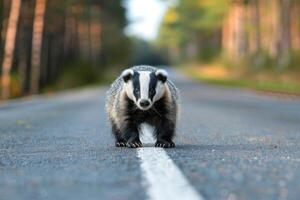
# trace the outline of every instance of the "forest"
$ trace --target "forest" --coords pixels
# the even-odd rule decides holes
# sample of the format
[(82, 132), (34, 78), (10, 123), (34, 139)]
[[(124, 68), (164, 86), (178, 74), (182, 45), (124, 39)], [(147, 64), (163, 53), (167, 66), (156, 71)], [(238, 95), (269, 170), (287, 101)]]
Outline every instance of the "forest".
[(233, 61), (237, 61), (245, 59), (252, 61), (254, 65), (262, 65), (269, 60), (273, 60), (276, 68), (283, 69), (289, 67), (293, 58), (299, 56), (300, 44), (300, 0), (294, 0), (209, 0), (196, 1), (190, 0), (182, 0), (175, 6), (170, 8), (165, 15), (158, 40), (159, 46), (165, 49), (169, 56), (181, 59), (201, 58), (208, 59), (221, 53), (229, 59)]
[[(171, 64), (175, 66), (182, 66), (193, 74), (196, 70), (202, 77), (208, 75), (214, 79), (230, 79), (241, 80), (245, 78), (253, 77), (249, 82), (255, 82), (271, 80), (277, 85), (291, 86), (293, 91), (300, 92), (300, 29), (300, 0), (179, 0), (171, 2), (163, 18), (155, 41), (146, 41), (125, 35), (124, 28), (130, 23), (126, 17), (126, 9), (122, 0), (107, 1), (103, 0), (67, 0), (63, 1), (53, 0), (0, 0), (0, 30), (1, 98), (5, 99), (75, 87), (89, 84), (106, 82), (114, 77), (117, 72), (131, 64)], [(197, 67), (189, 68), (190, 64)]]
[(204, 0), (200, 1), (188, 0), (180, 0), (175, 4), (169, 8), (164, 17), (156, 44), (162, 50), (164, 54), (180, 65), (186, 66), (188, 62), (198, 65), (202, 64), (202, 68), (197, 66), (197, 70), (192, 70), (192, 74), (198, 71), (202, 77), (207, 73), (209, 78), (239, 81), (246, 79), (250, 76), (255, 77), (250, 82), (264, 81), (271, 79), (277, 85), (286, 85), (293, 83), (291, 90), (300, 92), (300, 82), (299, 78), (300, 64), (300, 0)]
[(2, 67), (1, 74), (1, 94), (2, 98), (14, 97), (42, 92), (46, 90), (50, 91), (59, 88), (64, 88), (73, 87), (104, 80), (107, 74), (108, 69), (122, 66), (127, 63), (129, 51), (129, 39), (124, 35), (123, 30), (127, 23), (125, 15), (125, 10), (120, 0), (109, 1), (101, 0), (67, 0), (63, 1), (55, 0), (1, 0), (0, 3), (0, 59)]

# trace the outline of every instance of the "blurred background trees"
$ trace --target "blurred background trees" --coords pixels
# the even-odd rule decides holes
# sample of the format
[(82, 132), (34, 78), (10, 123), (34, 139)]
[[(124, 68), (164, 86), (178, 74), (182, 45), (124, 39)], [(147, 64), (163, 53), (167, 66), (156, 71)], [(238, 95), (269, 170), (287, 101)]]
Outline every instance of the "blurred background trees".
[(207, 60), (211, 59), (219, 54), (221, 50), (222, 27), (223, 19), (229, 5), (227, 0), (204, 0), (200, 1), (188, 0), (180, 0), (175, 6), (171, 7), (166, 13), (164, 17), (157, 41), (157, 45), (165, 51), (169, 56), (171, 58), (178, 61), (186, 60), (201, 59)]
[(300, 93), (300, 47), (299, 43), (300, 39), (300, 0), (178, 0), (177, 3), (170, 6), (165, 15), (162, 22), (156, 44), (157, 48), (161, 50), (173, 64), (181, 66), (183, 71), (197, 79), (211, 83), (224, 85), (248, 87), (258, 89), (285, 92)]
[(21, 0), (13, 0), (11, 3), (11, 7), (8, 19), (7, 26), (4, 51), (2, 69), (1, 86), (2, 84), (2, 94), (3, 98), (8, 98), (10, 94), (10, 81), (11, 83), (10, 76), (11, 69), (14, 59), (13, 61), (16, 38), (17, 31), (20, 12), (21, 2)]
[(120, 0), (111, 1), (97, 0), (67, 0), (63, 1), (55, 0), (0, 0), (0, 26), (1, 30), (0, 51), (0, 59), (2, 67), (1, 75), (2, 77), (1, 92), (3, 98), (18, 96), (28, 94), (34, 94), (46, 90), (72, 87), (105, 79), (108, 71), (115, 67), (124, 68), (129, 58), (129, 39), (124, 35), (123, 30), (127, 23), (125, 15), (125, 11)]
[[(112, 1), (98, 0), (0, 0), (0, 52), (1, 74), (1, 94), (3, 98), (14, 97), (46, 91), (51, 91), (111, 80), (122, 69), (129, 65), (140, 64), (165, 65), (172, 64), (187, 67), (188, 63), (196, 63), (202, 69), (205, 63), (218, 62), (225, 66), (227, 74), (238, 74), (242, 80), (244, 78), (239, 71), (246, 69), (256, 75), (263, 74), (262, 70), (268, 70), (277, 73), (273, 76), (279, 77), (284, 74), (282, 79), (287, 80), (299, 72), (300, 58), (300, 0), (161, 0), (161, 2), (172, 2), (162, 20), (156, 40), (152, 41), (146, 41), (140, 38), (129, 36), (124, 33), (124, 28), (130, 23), (126, 17), (125, 2), (130, 0), (116, 0)], [(283, 73), (292, 70), (290, 74)]]
[(164, 49), (171, 58), (175, 58), (180, 61), (185, 60), (207, 60), (222, 56), (226, 58), (228, 61), (237, 63), (245, 61), (252, 66), (257, 67), (262, 67), (271, 64), (274, 69), (281, 70), (291, 67), (294, 59), (299, 59), (300, 23), (300, 0), (294, 0), (203, 0), (199, 1), (191, 0), (179, 0), (177, 5), (170, 8), (167, 12), (163, 20), (158, 40), (158, 46)]

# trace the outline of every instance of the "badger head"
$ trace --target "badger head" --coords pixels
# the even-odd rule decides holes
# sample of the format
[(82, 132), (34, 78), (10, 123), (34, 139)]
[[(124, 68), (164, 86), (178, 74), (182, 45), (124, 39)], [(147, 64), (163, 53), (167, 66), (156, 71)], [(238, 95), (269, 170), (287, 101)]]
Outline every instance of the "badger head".
[(140, 110), (146, 110), (150, 109), (154, 102), (155, 102), (162, 98), (165, 92), (166, 88), (166, 83), (168, 75), (166, 71), (162, 69), (158, 69), (158, 70), (154, 72), (148, 71), (138, 71), (131, 69), (127, 69), (123, 71), (121, 76), (124, 82), (124, 88), (127, 95), (129, 99), (131, 99)]

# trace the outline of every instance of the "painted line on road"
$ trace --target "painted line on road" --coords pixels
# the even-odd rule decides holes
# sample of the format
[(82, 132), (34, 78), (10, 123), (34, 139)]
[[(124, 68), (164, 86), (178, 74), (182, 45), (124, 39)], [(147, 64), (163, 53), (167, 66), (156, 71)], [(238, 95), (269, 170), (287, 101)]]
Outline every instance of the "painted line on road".
[[(202, 200), (204, 199), (193, 187), (188, 181), (177, 166), (174, 163), (167, 154), (163, 148), (149, 147), (142, 148), (137, 148), (137, 155), (141, 162), (142, 175), (144, 179), (143, 183), (147, 193), (149, 200), (179, 200), (183, 199), (196, 200)], [(141, 139), (143, 143), (149, 143), (153, 144), (154, 140), (152, 136), (152, 128), (144, 125), (142, 129), (143, 135)]]

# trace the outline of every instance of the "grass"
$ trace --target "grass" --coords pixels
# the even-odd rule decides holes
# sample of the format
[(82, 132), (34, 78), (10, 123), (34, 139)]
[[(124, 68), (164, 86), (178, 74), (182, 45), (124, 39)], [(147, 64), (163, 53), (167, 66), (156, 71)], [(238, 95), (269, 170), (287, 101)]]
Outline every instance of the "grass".
[[(98, 68), (92, 66), (90, 63), (79, 60), (72, 61), (74, 62), (65, 63), (64, 70), (60, 71), (58, 77), (50, 83), (45, 86), (41, 88), (41, 94), (46, 94), (50, 95), (58, 91), (62, 91), (71, 89), (76, 88), (87, 88), (101, 85), (105, 85), (111, 83), (119, 74), (121, 69), (117, 66), (113, 66), (105, 68), (103, 67), (99, 69), (99, 65)], [(22, 86), (20, 80), (20, 78), (17, 73), (12, 73), (10, 79), (11, 80), (10, 87), (10, 99), (21, 98), (19, 97), (29, 95), (29, 93), (22, 94)], [(0, 92), (1, 90), (1, 83), (0, 85)]]
[(234, 87), (247, 88), (258, 90), (291, 94), (295, 95), (300, 95), (300, 71), (294, 70), (292, 71), (276, 72), (269, 70), (249, 70), (249, 68), (239, 67), (226, 67), (219, 63), (201, 64), (191, 64), (185, 65), (180, 67), (180, 70), (197, 80), (211, 84)]
[(81, 61), (77, 61), (75, 62), (67, 63), (67, 67), (60, 74), (54, 82), (52, 83), (43, 88), (43, 92), (46, 93), (50, 93), (67, 89), (77, 88), (81, 88), (100, 85), (107, 84), (109, 83), (115, 78), (118, 71), (117, 69), (112, 67), (105, 70), (101, 69), (103, 70), (97, 69), (90, 64), (86, 62)]

